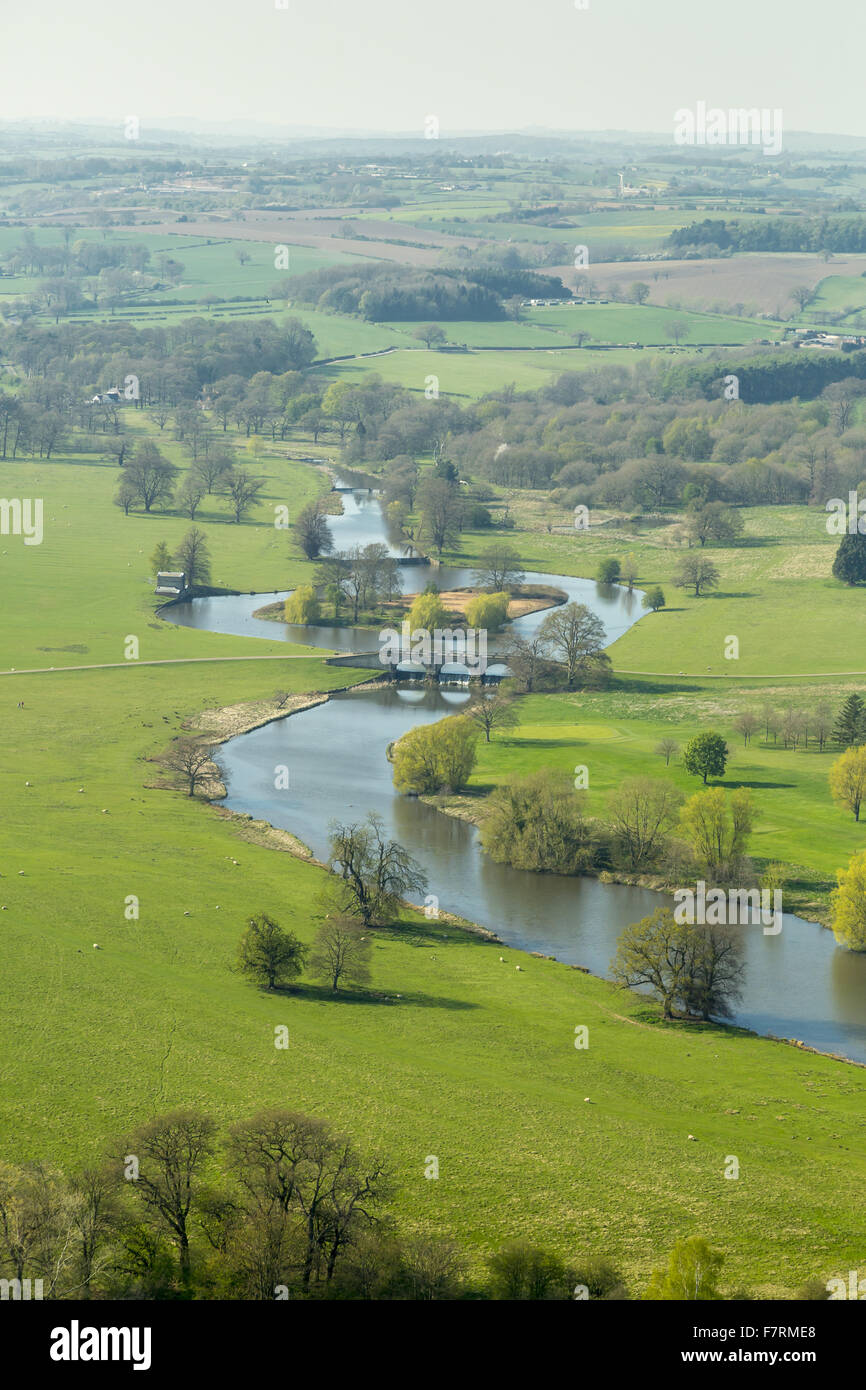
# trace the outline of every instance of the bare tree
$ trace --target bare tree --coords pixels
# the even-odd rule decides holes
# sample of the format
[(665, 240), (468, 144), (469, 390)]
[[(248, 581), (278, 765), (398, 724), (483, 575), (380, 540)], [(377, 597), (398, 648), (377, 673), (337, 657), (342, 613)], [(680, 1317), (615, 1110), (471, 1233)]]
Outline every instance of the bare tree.
[(234, 468), (223, 474), (223, 490), (229, 497), (235, 523), (239, 524), (257, 499), (265, 485), (265, 479), (253, 477), (244, 468)]
[(174, 556), (174, 562), (185, 575), (187, 586), (207, 585), (210, 580), (210, 557), (206, 534), (200, 528), (193, 526), (186, 533), (182, 539)]
[(345, 914), (361, 919), (366, 927), (386, 922), (394, 916), (407, 893), (425, 891), (427, 878), (420, 866), (397, 841), (385, 839), (383, 820), (374, 813), (369, 813), (364, 822), (348, 824), (332, 823), (330, 838), (331, 850), (329, 865), (336, 897)]
[(524, 582), (525, 576), (521, 560), (513, 546), (502, 541), (487, 547), (479, 556), (479, 565), (474, 574), (474, 583), (479, 587), (494, 593), (510, 591)]
[(669, 766), (671, 759), (677, 756), (680, 750), (680, 745), (671, 737), (665, 737), (659, 741), (654, 750), (657, 754), (664, 757), (666, 767)]
[(520, 718), (516, 703), (517, 702), (498, 692), (492, 695), (482, 695), (472, 703), (466, 712), (470, 718), (484, 730), (485, 742), (489, 743), (491, 730), (498, 728), (502, 729), (515, 728), (520, 724)]
[(539, 636), (548, 649), (553, 651), (565, 667), (568, 687), (572, 690), (591, 659), (603, 652), (606, 636), (603, 621), (583, 604), (573, 602), (551, 612), (544, 620), (539, 630)]
[(734, 727), (743, 737), (744, 747), (749, 745), (752, 735), (760, 728), (761, 720), (757, 715), (750, 711), (744, 711), (738, 715), (734, 723)]
[(190, 1273), (189, 1222), (196, 1184), (202, 1167), (213, 1151), (215, 1125), (210, 1117), (193, 1110), (179, 1110), (153, 1120), (138, 1129), (126, 1140), (120, 1157), (125, 1167), (133, 1157), (136, 1161), (136, 1175), (130, 1185), (136, 1196), (168, 1231), (177, 1248), (182, 1281), (188, 1285)]
[(671, 782), (644, 777), (627, 778), (608, 798), (608, 813), (630, 870), (639, 870), (651, 865), (657, 857), (669, 832), (675, 823), (682, 796)]
[(211, 776), (211, 767), (217, 746), (202, 743), (192, 738), (180, 738), (175, 740), (166, 753), (158, 760), (166, 769), (174, 774), (179, 782), (186, 785), (188, 797), (192, 797), (201, 785), (209, 781)]
[(310, 959), (310, 966), (314, 974), (329, 981), (331, 989), (336, 994), (342, 982), (355, 985), (367, 985), (370, 979), (370, 942), (356, 920), (338, 917), (326, 920), (316, 934)]

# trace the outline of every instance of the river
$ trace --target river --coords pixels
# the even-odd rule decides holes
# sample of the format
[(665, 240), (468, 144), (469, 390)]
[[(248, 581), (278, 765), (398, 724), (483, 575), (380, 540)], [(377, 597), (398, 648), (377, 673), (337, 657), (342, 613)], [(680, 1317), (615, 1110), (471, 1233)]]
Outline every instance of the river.
[[(219, 755), (228, 789), (227, 806), (294, 832), (321, 858), (328, 858), (328, 822), (360, 820), (372, 809), (382, 816), (389, 834), (398, 839), (424, 867), (440, 908), (489, 927), (509, 946), (546, 953), (606, 976), (622, 929), (670, 900), (652, 891), (585, 878), (536, 875), (497, 864), (481, 852), (475, 827), (394, 792), (386, 745), (416, 723), (433, 721), (460, 709), (470, 699), (464, 689), (391, 687), (338, 694), (326, 703), (229, 741)], [(758, 925), (744, 927), (745, 988), (733, 1021), (759, 1032), (798, 1038), (809, 1045), (866, 1063), (866, 955), (843, 950), (828, 930), (786, 913), (780, 934), (766, 937)], [(349, 628), (299, 628), (253, 618), (254, 610), (290, 591), (280, 593), (194, 599), (166, 610), (172, 622), (219, 632), (303, 642), (343, 652), (369, 652), (376, 644), (369, 631)], [(642, 616), (639, 595), (621, 588), (554, 574), (527, 574), (527, 581), (556, 585), (600, 615), (610, 643)], [(399, 554), (393, 534), (389, 536), (378, 500), (364, 491), (343, 493), (344, 515), (328, 518), (337, 550), (381, 540)], [(401, 566), (404, 592), (417, 592), (433, 578), (441, 590), (471, 583), (470, 569)], [(544, 619), (544, 614), (528, 614), (511, 625), (526, 634)], [(289, 788), (276, 790), (276, 767), (289, 767)], [(551, 764), (572, 766), (573, 750), (551, 755)]]

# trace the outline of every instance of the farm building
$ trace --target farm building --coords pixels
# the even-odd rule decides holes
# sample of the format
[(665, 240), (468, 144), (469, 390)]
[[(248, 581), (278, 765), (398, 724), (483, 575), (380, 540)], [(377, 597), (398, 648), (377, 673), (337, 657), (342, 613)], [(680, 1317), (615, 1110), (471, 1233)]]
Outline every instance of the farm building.
[(178, 597), (184, 594), (187, 588), (185, 572), (158, 572), (155, 594), (173, 597)]

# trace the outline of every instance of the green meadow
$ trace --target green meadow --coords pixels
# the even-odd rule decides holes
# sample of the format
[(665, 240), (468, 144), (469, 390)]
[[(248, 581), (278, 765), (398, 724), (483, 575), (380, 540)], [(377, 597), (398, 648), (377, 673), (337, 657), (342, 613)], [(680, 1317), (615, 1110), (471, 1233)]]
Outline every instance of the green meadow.
[[(0, 784), (4, 809), (1, 896), (4, 974), (0, 1146), (8, 1160), (92, 1161), (112, 1137), (159, 1111), (192, 1104), (227, 1122), (273, 1104), (322, 1115), (391, 1157), (397, 1180), (396, 1213), (403, 1227), (459, 1233), (476, 1270), (489, 1252), (518, 1234), (566, 1254), (602, 1252), (621, 1266), (635, 1295), (678, 1235), (705, 1234), (726, 1253), (725, 1287), (788, 1298), (806, 1278), (844, 1273), (863, 1256), (859, 1198), (866, 1172), (861, 1136), (865, 1070), (733, 1030), (662, 1023), (647, 1001), (555, 962), (525, 956), (409, 911), (398, 927), (376, 931), (371, 992), (337, 1000), (310, 982), (288, 993), (262, 994), (229, 968), (246, 916), (261, 908), (310, 941), (323, 872), (291, 854), (259, 845), (250, 824), (162, 786), (156, 755), (201, 710), (266, 697), (275, 689), (325, 690), (366, 678), (295, 646), (177, 629), (157, 617), (147, 558), (158, 540), (176, 541), (190, 523), (179, 517), (124, 515), (111, 503), (118, 471), (100, 461), (2, 466), (2, 495), (45, 496), (46, 532), (39, 548), (2, 537)], [(483, 751), (478, 780), (592, 749), (598, 793), (644, 761), (660, 726), (690, 729), (702, 712), (689, 694), (632, 685), (597, 696), (531, 698), (516, 737)], [(308, 500), (324, 485), (319, 474), (266, 451), (267, 497), (242, 527), (204, 512), (216, 581), (241, 589), (286, 588), (311, 572), (287, 535), (272, 526), (275, 502)], [(798, 782), (787, 813), (773, 802), (771, 854), (802, 839), (810, 779), (817, 798), (823, 760), (755, 749), (732, 763), (731, 776)], [(141, 659), (277, 655), (290, 659), (6, 675), (10, 668), (119, 661), (126, 634), (141, 636)], [(578, 554), (574, 537), (518, 532), (512, 537), (528, 561), (575, 572), (611, 548), (607, 537)], [(671, 599), (675, 611), (648, 618), (613, 651), (615, 666), (640, 664), (628, 647), (652, 632), (660, 670), (671, 664), (658, 632), (686, 627), (691, 605)], [(665, 578), (671, 560), (663, 545), (644, 545), (648, 578)], [(735, 587), (775, 590), (769, 566)], [(740, 1156), (740, 1180), (723, 1178), (729, 1153)], [(763, 659), (787, 659), (784, 633)], [(439, 1157), (439, 1181), (423, 1177), (430, 1154)], [(589, 1026), (589, 1049), (573, 1046), (579, 1024)], [(274, 1048), (275, 1029), (289, 1028), (289, 1050)], [(707, 682), (699, 700), (728, 699)], [(124, 915), (131, 894), (140, 903), (137, 920)], [(467, 553), (490, 539), (469, 536)]]

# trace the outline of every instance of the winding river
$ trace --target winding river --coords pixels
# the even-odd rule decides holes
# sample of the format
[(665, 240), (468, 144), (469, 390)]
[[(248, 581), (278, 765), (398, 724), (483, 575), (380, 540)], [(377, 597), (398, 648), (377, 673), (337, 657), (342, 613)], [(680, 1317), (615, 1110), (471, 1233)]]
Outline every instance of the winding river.
[[(463, 688), (387, 688), (340, 693), (324, 704), (232, 739), (219, 755), (228, 789), (225, 805), (296, 833), (319, 858), (327, 858), (329, 821), (359, 819), (372, 809), (382, 816), (388, 831), (422, 863), (441, 908), (490, 928), (509, 946), (552, 955), (606, 976), (623, 927), (667, 901), (653, 891), (582, 878), (536, 875), (494, 863), (481, 852), (475, 827), (394, 792), (385, 747), (410, 727), (459, 710), (470, 698)], [(786, 913), (780, 934), (766, 937), (758, 925), (743, 928), (746, 972), (744, 994), (733, 1021), (760, 1032), (796, 1038), (814, 1047), (866, 1063), (866, 956), (837, 947), (831, 932)], [(262, 594), (194, 599), (166, 610), (172, 622), (219, 632), (298, 641), (340, 652), (368, 652), (376, 645), (368, 630), (329, 627), (299, 628), (253, 618), (253, 611), (290, 591)], [(640, 618), (639, 595), (586, 580), (551, 574), (527, 574), (527, 581), (556, 585), (600, 615), (611, 643)], [(374, 495), (361, 490), (343, 492), (344, 515), (328, 518), (337, 550), (383, 540), (396, 556), (401, 552)], [(404, 592), (417, 592), (434, 576), (442, 590), (471, 583), (471, 570), (405, 565), (401, 569)], [(571, 769), (575, 750), (551, 748), (550, 763)], [(526, 634), (543, 620), (544, 613), (522, 617), (512, 626)], [(289, 789), (275, 790), (275, 767), (289, 767)]]

